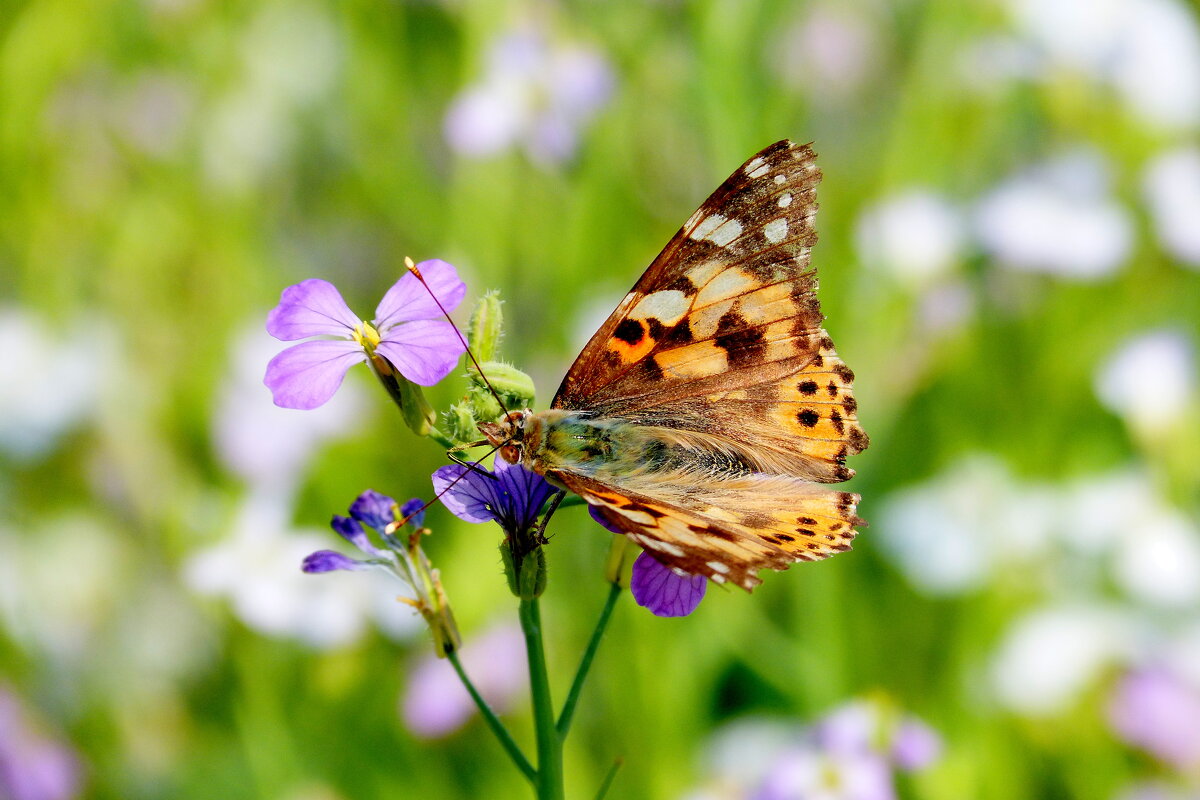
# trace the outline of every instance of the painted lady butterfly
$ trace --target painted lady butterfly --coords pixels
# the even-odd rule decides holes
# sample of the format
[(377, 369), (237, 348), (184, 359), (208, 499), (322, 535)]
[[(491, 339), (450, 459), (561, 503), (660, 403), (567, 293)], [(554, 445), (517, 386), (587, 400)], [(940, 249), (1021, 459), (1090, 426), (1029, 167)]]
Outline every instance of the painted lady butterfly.
[(861, 519), (854, 514), (859, 495), (823, 487), (852, 477), (844, 459), (867, 448), (868, 439), (857, 421), (852, 372), (838, 357), (824, 328), (809, 260), (814, 241), (815, 192), (820, 176), (811, 147), (782, 140), (761, 151), (730, 176), (682, 227), (583, 350), (568, 372), (549, 410), (513, 412), (504, 421), (481, 427), (503, 456), (582, 496), (604, 520), (670, 568), (753, 589), (760, 568), (785, 569), (794, 561), (813, 561), (848, 549)]

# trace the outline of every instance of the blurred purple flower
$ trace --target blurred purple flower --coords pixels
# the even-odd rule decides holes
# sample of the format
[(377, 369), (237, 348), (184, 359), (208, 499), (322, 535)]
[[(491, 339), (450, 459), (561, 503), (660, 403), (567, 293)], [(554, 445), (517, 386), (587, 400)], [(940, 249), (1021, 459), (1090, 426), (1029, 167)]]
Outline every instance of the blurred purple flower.
[(1127, 742), (1141, 748), (1182, 771), (1200, 766), (1200, 691), (1165, 670), (1147, 669), (1124, 676), (1109, 706), (1109, 718), (1116, 733)]
[[(414, 274), (407, 272), (385, 293), (371, 322), (360, 321), (347, 306), (335, 286), (321, 279), (309, 279), (284, 289), (280, 303), (268, 314), (267, 331), (278, 340), (290, 341), (318, 336), (334, 336), (338, 339), (309, 341), (287, 348), (272, 359), (268, 365), (264, 381), (273, 394), (277, 406), (308, 410), (322, 405), (336, 392), (351, 365), (377, 354), (387, 360), (401, 375), (416, 384), (431, 386), (444, 378), (455, 366), (465, 348), (450, 323), (441, 318), (441, 310)], [(452, 265), (440, 260), (429, 260), (417, 265), (427, 284), (449, 313), (461, 303), (466, 289)]]
[(400, 515), (402, 519), (408, 519), (408, 523), (415, 528), (421, 528), (424, 524), (425, 517), (424, 502), (419, 498), (412, 498), (404, 503), (400, 510)]
[(647, 552), (641, 552), (634, 563), (630, 589), (637, 603), (657, 616), (664, 617), (687, 616), (695, 610), (704, 596), (708, 581), (703, 575), (681, 575), (661, 563)]
[(81, 789), (81, 769), (78, 759), (69, 748), (37, 732), (17, 697), (0, 686), (0, 796), (8, 800), (65, 800), (79, 796)]
[[(448, 661), (430, 656), (423, 659), (411, 673), (402, 703), (402, 713), (406, 724), (416, 736), (431, 738), (446, 736), (461, 727), (476, 712), (476, 707)], [(497, 713), (504, 713), (523, 693), (528, 680), (523, 637), (518, 627), (502, 624), (468, 640), (459, 651), (461, 662), (479, 691)]]
[(785, 752), (778, 758), (758, 790), (751, 795), (752, 800), (865, 800), (893, 800), (896, 796), (889, 764), (878, 755), (866, 753), (824, 753), (804, 748)]
[(368, 489), (358, 496), (349, 508), (350, 516), (356, 521), (381, 533), (385, 531), (388, 525), (396, 519), (395, 513), (396, 501), (390, 497), (372, 489)]
[(444, 129), (449, 147), (464, 155), (477, 157), (497, 154), (516, 144), (523, 144), (532, 159), (545, 163), (560, 163), (574, 155), (580, 130), (610, 98), (614, 81), (611, 66), (598, 51), (576, 45), (554, 45), (537, 29), (525, 29), (506, 34), (492, 43), (486, 75), (478, 82), (460, 92), (445, 116)]
[(816, 739), (827, 752), (839, 754), (875, 754), (905, 771), (921, 770), (936, 761), (941, 751), (941, 740), (935, 731), (915, 716), (906, 714), (900, 715), (880, 703), (864, 700), (849, 703), (836, 709), (824, 718), (815, 728)]
[(540, 476), (519, 465), (497, 458), (490, 478), (482, 467), (472, 469), (459, 465), (450, 465), (439, 468), (432, 475), (433, 486), (442, 503), (452, 514), (465, 521), (475, 523), (495, 521), (509, 534), (523, 532), (532, 526), (546, 500), (557, 491)]

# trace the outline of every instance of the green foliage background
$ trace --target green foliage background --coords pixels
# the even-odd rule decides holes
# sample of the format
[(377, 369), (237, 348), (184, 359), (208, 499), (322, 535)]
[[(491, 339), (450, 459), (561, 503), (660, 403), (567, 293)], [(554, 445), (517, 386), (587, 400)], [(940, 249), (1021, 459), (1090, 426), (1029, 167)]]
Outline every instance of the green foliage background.
[[(1139, 124), (1110, 92), (1071, 75), (979, 93), (957, 79), (962, 46), (1008, 25), (998, 5), (934, 0), (856, 5), (875, 27), (874, 68), (855, 94), (825, 103), (780, 77), (787, 30), (812, 7), (790, 2), (490, 2), (10, 0), (0, 7), (0, 294), (45, 318), (50, 339), (97, 311), (114, 323), (124, 361), (88, 421), (37, 458), (0, 460), (0, 537), (40, 558), (49, 580), (6, 595), (0, 627), (0, 674), (86, 761), (88, 798), (276, 798), (525, 797), (529, 794), (478, 720), (444, 741), (414, 739), (395, 712), (408, 673), (429, 648), (419, 635), (401, 646), (377, 633), (329, 652), (250, 631), (222, 600), (197, 596), (180, 577), (189, 555), (223, 538), (244, 488), (214, 454), (211, 427), (238, 330), (269, 311), (284, 286), (312, 276), (334, 281), (355, 309), (367, 310), (401, 271), (403, 257), (448, 259), (462, 270), (472, 298), (498, 287), (507, 301), (506, 356), (535, 375), (544, 404), (600, 311), (616, 301), (701, 199), (752, 152), (781, 137), (814, 141), (824, 174), (816, 256), (829, 331), (856, 373), (860, 415), (873, 446), (853, 463), (868, 520), (888, 492), (937, 473), (967, 452), (995, 452), (1020, 476), (1053, 482), (1133, 463), (1145, 464), (1173, 502), (1195, 516), (1200, 478), (1195, 426), (1163, 441), (1139, 441), (1093, 397), (1096, 366), (1129, 335), (1162, 326), (1197, 332), (1200, 274), (1174, 263), (1154, 241), (1137, 180), (1146, 160), (1181, 137)], [(615, 756), (626, 758), (613, 797), (674, 799), (704, 780), (703, 741), (722, 722), (753, 713), (808, 720), (854, 696), (881, 692), (933, 724), (947, 742), (943, 761), (900, 786), (905, 798), (1105, 797), (1160, 768), (1113, 739), (1098, 692), (1051, 716), (1030, 721), (1000, 708), (983, 687), (986, 658), (1009, 620), (1069, 574), (1005, 574), (981, 591), (949, 599), (920, 595), (880, 551), (873, 526), (850, 554), (769, 577), (753, 596), (714, 590), (692, 618), (668, 622), (621, 603), (566, 750), (570, 797), (589, 797)], [(959, 265), (977, 312), (945, 338), (922, 338), (918, 294), (862, 260), (854, 248), (854, 223), (864, 206), (892, 190), (923, 184), (966, 204), (1010, 174), (1082, 141), (1111, 160), (1116, 196), (1134, 210), (1138, 241), (1124, 268), (1094, 283), (1008, 273), (974, 250)], [(577, 155), (563, 166), (537, 166), (517, 150), (478, 160), (455, 155), (443, 141), (443, 116), (458, 92), (485, 72), (488, 43), (515, 22), (534, 18), (553, 36), (597, 46), (611, 61), (617, 80), (612, 100), (583, 131)], [(368, 424), (321, 451), (307, 474), (293, 520), (318, 527), (368, 485), (402, 498), (428, 493), (427, 475), (443, 461), (433, 445), (413, 440), (381, 394), (371, 393)], [(556, 518), (545, 612), (559, 698), (605, 595), (600, 572), (608, 538), (577, 508)], [(431, 555), (441, 568), (466, 637), (514, 603), (500, 577), (494, 532), (431, 510)], [(141, 147), (122, 122), (140, 81), (168, 75), (187, 100), (169, 111), (170, 146)], [(305, 83), (304, 27), (315, 19), (332, 38), (332, 65), (317, 86)], [(43, 605), (79, 602), (63, 647), (43, 647), (27, 630), (46, 624)], [(72, 525), (87, 528), (89, 548), (38, 546)], [(531, 740), (524, 708), (509, 715), (521, 741)], [(456, 384), (430, 393), (442, 407), (455, 398)], [(137, 654), (172, 666), (143, 673)], [(103, 586), (71, 594), (96, 573)]]

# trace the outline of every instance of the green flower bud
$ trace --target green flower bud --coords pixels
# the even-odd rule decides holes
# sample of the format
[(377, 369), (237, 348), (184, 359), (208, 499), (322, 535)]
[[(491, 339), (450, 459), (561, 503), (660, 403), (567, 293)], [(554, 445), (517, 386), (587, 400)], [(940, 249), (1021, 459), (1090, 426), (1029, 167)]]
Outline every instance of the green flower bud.
[(449, 433), (457, 442), (470, 442), (478, 438), (477, 422), (470, 403), (465, 402), (452, 405), (444, 415)]
[(473, 352), (480, 361), (487, 361), (495, 358), (502, 332), (503, 319), (502, 306), (498, 291), (492, 290), (482, 296), (473, 311), (468, 324), (467, 337)]
[(504, 570), (510, 590), (513, 594), (519, 597), (520, 593), (516, 568), (510, 542), (507, 540), (502, 540), (499, 547)]
[[(536, 392), (532, 377), (513, 366), (502, 362), (489, 361), (481, 363), (480, 367), (492, 386), (503, 401), (506, 410), (519, 410), (533, 406)], [(478, 374), (472, 369), (468, 371), (477, 386), (486, 388)], [(488, 420), (496, 418), (479, 416), (480, 420)]]
[(547, 573), (543, 547), (536, 547), (527, 554), (520, 564), (519, 587), (519, 596), (523, 599), (532, 599), (540, 596), (545, 591), (547, 580)]
[(471, 412), (476, 420), (482, 422), (491, 422), (502, 416), (504, 410), (488, 390), (474, 385), (468, 391)]

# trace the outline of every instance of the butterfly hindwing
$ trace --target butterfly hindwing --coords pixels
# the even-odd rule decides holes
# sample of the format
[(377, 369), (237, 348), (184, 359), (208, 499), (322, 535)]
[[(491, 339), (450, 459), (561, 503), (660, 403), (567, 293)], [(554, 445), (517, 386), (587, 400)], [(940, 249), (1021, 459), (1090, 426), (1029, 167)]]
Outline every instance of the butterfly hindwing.
[(818, 560), (851, 548), (855, 525), (863, 522), (855, 514), (858, 496), (784, 476), (751, 475), (701, 486), (664, 476), (615, 487), (580, 475), (554, 475), (595, 507), (611, 527), (622, 531), (663, 564), (689, 574), (703, 575), (719, 583), (729, 582), (749, 590), (759, 583), (756, 572), (765, 568), (784, 570), (793, 562)]

